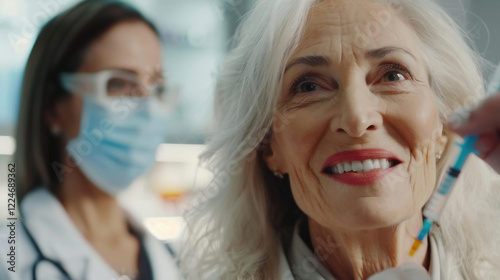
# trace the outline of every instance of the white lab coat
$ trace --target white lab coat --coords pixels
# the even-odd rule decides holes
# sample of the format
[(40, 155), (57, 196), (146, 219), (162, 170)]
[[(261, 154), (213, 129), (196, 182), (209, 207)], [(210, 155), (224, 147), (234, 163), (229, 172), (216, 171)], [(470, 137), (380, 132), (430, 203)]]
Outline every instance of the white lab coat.
[[(74, 225), (58, 200), (44, 187), (33, 191), (26, 196), (21, 204), (21, 209), (25, 225), (42, 252), (46, 257), (60, 262), (73, 279), (84, 280), (108, 280), (121, 279), (119, 275), (114, 271), (87, 241)], [(143, 242), (150, 261), (152, 273), (155, 280), (161, 280), (180, 279), (175, 261), (163, 244), (139, 226), (133, 219), (129, 218), (132, 227), (143, 234)], [(0, 265), (0, 274), (2, 280), (6, 273), (11, 280), (32, 280), (33, 264), (39, 256), (24, 230), (18, 222), (16, 239), (17, 249), (17, 257), (16, 272), (5, 271), (6, 265)], [(55, 266), (47, 262), (42, 262), (37, 269), (37, 280), (47, 279), (48, 280), (63, 279)]]

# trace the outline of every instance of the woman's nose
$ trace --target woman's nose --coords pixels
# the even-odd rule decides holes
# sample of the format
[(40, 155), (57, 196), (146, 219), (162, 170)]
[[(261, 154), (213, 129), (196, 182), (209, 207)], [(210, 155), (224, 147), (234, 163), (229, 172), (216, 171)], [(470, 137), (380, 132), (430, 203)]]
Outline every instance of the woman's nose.
[(380, 128), (382, 124), (382, 119), (379, 106), (380, 104), (378, 97), (371, 92), (366, 84), (362, 85), (357, 84), (347, 87), (340, 94), (336, 108), (337, 112), (331, 123), (331, 130), (335, 133), (341, 133), (346, 134), (352, 137), (361, 137), (370, 131), (374, 131)]

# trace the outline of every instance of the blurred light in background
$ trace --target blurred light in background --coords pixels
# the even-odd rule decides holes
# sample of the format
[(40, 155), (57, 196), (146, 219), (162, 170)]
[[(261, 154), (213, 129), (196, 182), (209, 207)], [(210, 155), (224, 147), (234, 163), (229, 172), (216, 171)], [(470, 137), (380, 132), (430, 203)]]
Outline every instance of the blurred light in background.
[(145, 227), (158, 239), (164, 241), (169, 241), (176, 240), (180, 235), (184, 227), (184, 221), (182, 217), (160, 217), (156, 218), (146, 218), (144, 222)]
[(9, 136), (0, 136), (0, 155), (11, 155), (14, 153), (16, 145), (15, 140), (13, 137)]
[(176, 144), (163, 144), (158, 148), (156, 156), (156, 160), (162, 162), (171, 162), (188, 163), (192, 163), (197, 164), (199, 155), (203, 150), (205, 146), (203, 145)]

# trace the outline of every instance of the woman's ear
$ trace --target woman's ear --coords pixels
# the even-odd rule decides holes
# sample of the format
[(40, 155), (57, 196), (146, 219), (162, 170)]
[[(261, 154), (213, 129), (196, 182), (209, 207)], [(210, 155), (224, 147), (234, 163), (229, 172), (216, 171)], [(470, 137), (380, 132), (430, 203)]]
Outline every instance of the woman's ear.
[(54, 136), (62, 135), (68, 139), (72, 139), (78, 136), (80, 127), (80, 123), (83, 107), (83, 101), (81, 97), (71, 96), (55, 102), (49, 107), (45, 108), (43, 114), (44, 122)]
[(53, 136), (57, 136), (61, 135), (62, 131), (62, 126), (61, 118), (57, 115), (59, 115), (56, 106), (52, 106), (51, 108), (47, 109), (44, 110), (43, 115), (44, 123), (46, 124), (50, 131)]
[(437, 149), (439, 153), (442, 153), (445, 149), (448, 143), (449, 139), (448, 137), (448, 133), (445, 127), (443, 126), (441, 126), (440, 131), (437, 135), (436, 138)]
[(283, 161), (280, 150), (274, 138), (272, 138), (270, 142), (266, 145), (265, 146), (262, 155), (263, 159), (270, 170), (274, 172), (278, 172), (282, 174), (286, 173), (285, 169), (284, 171)]
[(442, 135), (437, 138), (437, 140), (438, 144), (443, 146), (444, 148), (448, 142), (448, 137), (447, 135), (443, 133)]

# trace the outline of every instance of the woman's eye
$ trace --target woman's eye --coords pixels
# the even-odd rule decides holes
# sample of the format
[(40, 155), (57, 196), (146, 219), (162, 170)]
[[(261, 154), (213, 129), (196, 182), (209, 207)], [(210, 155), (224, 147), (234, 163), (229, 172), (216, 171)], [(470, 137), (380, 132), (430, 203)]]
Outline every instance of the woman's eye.
[(118, 90), (124, 87), (125, 85), (125, 81), (121, 79), (117, 78), (113, 78), (108, 81), (108, 90)]
[(411, 79), (411, 75), (407, 69), (403, 67), (396, 64), (388, 64), (390, 65), (385, 65), (383, 66), (385, 74), (383, 76), (381, 80), (382, 83), (387, 82), (395, 82), (407, 80)]
[(107, 83), (107, 89), (108, 95), (119, 96), (127, 96), (131, 94), (134, 87), (134, 84), (124, 79), (120, 78), (110, 78)]
[(157, 85), (153, 87), (153, 94), (159, 97), (162, 97), (165, 93), (165, 86), (161, 84), (159, 85)]
[(118, 91), (126, 87), (126, 81), (122, 79), (118, 78), (111, 78), (108, 82), (107, 87), (108, 91)]
[(311, 82), (305, 82), (299, 86), (299, 91), (302, 92), (310, 92), (319, 90), (323, 89), (319, 85)]
[(400, 73), (395, 71), (391, 71), (391, 72), (386, 73), (383, 78), (383, 82), (392, 82), (404, 80), (407, 78), (402, 74)]
[(299, 93), (312, 92), (321, 90), (325, 89), (316, 83), (311, 81), (310, 77), (300, 77), (293, 85), (291, 91), (293, 93)]

